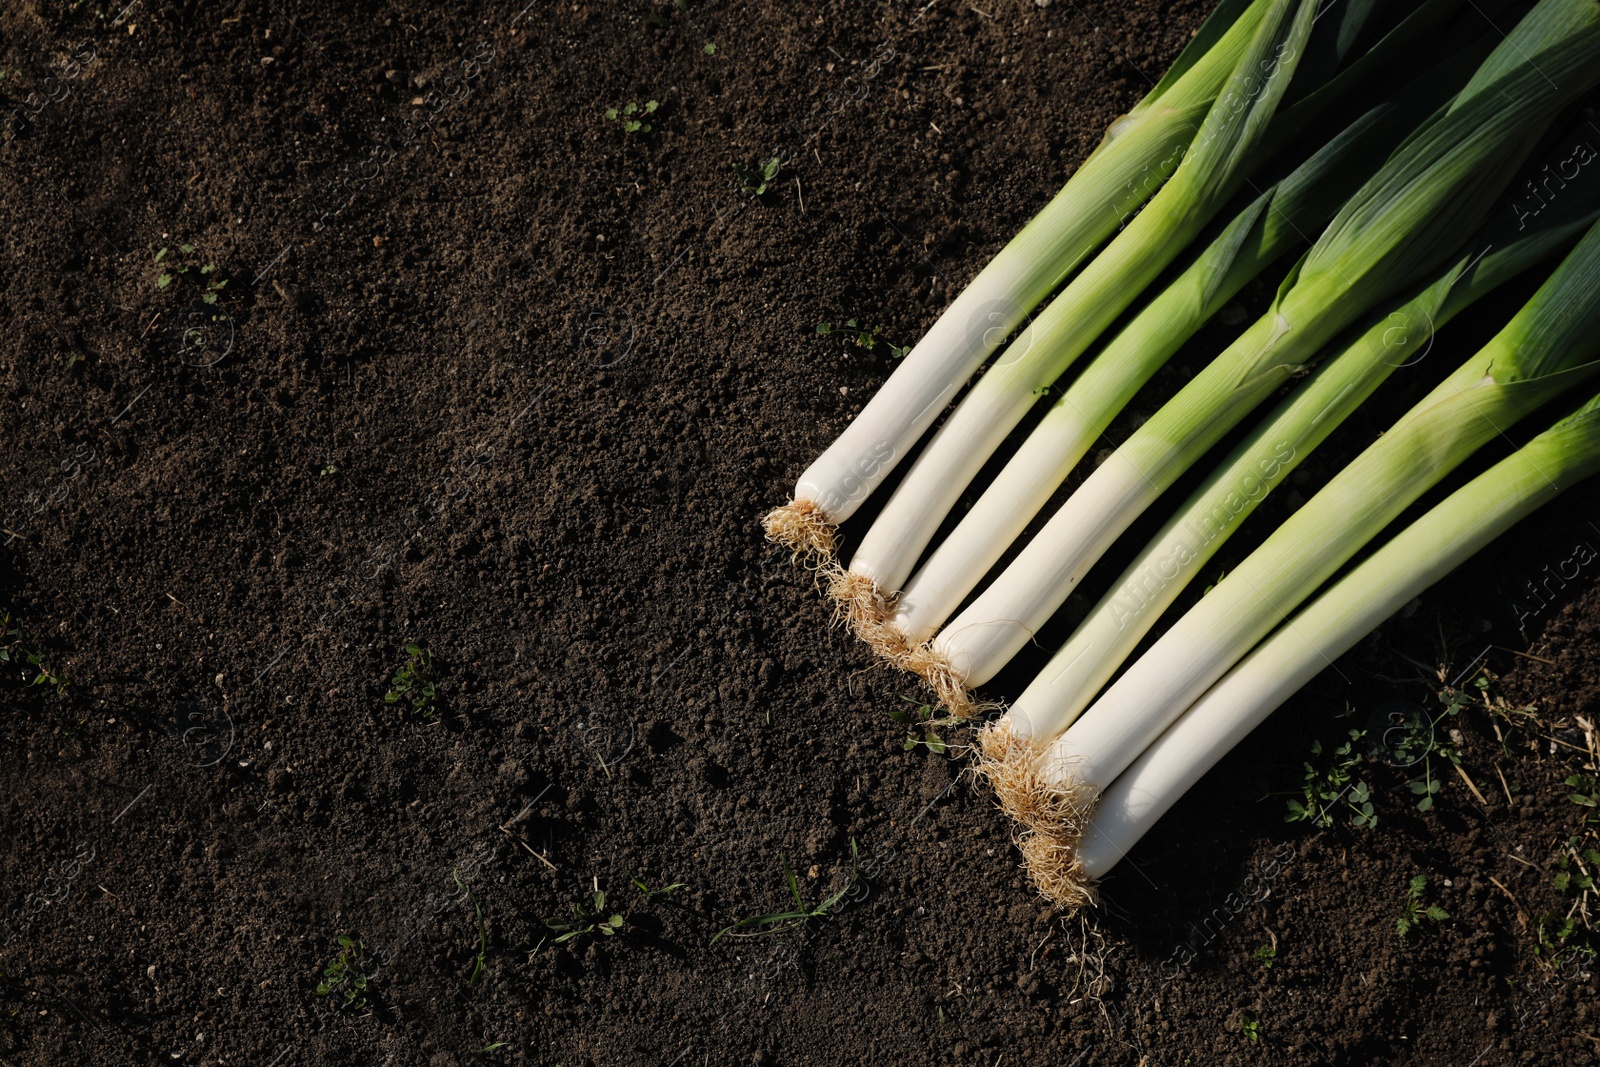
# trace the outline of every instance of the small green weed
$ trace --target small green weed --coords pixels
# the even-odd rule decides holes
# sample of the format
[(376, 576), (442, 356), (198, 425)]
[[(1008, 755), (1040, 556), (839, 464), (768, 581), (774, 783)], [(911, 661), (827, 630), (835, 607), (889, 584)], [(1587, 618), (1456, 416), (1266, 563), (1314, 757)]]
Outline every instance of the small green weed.
[(1591, 870), (1600, 869), (1600, 852), (1592, 847), (1582, 847), (1582, 838), (1570, 837), (1556, 860), (1557, 871), (1554, 877), (1554, 885), (1559, 891), (1566, 892), (1586, 893), (1594, 888), (1594, 877)]
[(643, 104), (630, 102), (619, 108), (614, 107), (606, 109), (604, 114), (607, 121), (620, 122), (625, 133), (650, 133), (653, 127), (646, 119), (657, 111), (660, 105), (657, 100), (652, 99)]
[(1591, 826), (1600, 820), (1591, 813), (1600, 797), (1600, 783), (1586, 774), (1570, 774), (1564, 783), (1571, 791), (1566, 797), (1585, 811), (1584, 829), (1558, 844), (1550, 870), (1550, 883), (1565, 901), (1565, 910), (1549, 910), (1534, 920), (1534, 953), (1547, 965), (1554, 966), (1558, 958), (1585, 957), (1588, 964), (1594, 961), (1600, 946), (1600, 940), (1595, 937), (1595, 910), (1600, 903), (1600, 837)]
[(1349, 810), (1351, 825), (1369, 830), (1377, 825), (1377, 818), (1371, 800), (1371, 788), (1356, 776), (1355, 770), (1363, 760), (1355, 751), (1356, 745), (1364, 739), (1365, 731), (1351, 728), (1347, 743), (1337, 747), (1323, 760), (1324, 749), (1321, 740), (1312, 742), (1311, 753), (1317, 762), (1304, 762), (1303, 800), (1289, 799), (1285, 822), (1309, 821), (1325, 829), (1334, 823), (1337, 805)]
[(1253, 951), (1250, 958), (1261, 965), (1265, 969), (1270, 970), (1275, 964), (1277, 951), (1275, 945), (1263, 944)]
[(1585, 824), (1600, 824), (1600, 780), (1588, 775), (1574, 774), (1564, 780), (1564, 784), (1572, 791), (1568, 795), (1569, 801), (1589, 810), (1584, 819)]
[(592, 900), (592, 909), (583, 904), (573, 904), (573, 917), (569, 920), (546, 919), (544, 924), (558, 934), (553, 943), (560, 944), (587, 935), (616, 936), (622, 929), (626, 918), (620, 913), (613, 913), (604, 918), (607, 898), (603, 890), (595, 890)]
[(852, 867), (846, 885), (814, 907), (806, 906), (799, 890), (796, 877), (786, 858), (781, 856), (783, 870), (795, 907), (791, 910), (746, 918), (720, 931), (710, 940), (713, 945), (725, 935), (742, 936), (757, 936), (778, 933), (798, 928), (808, 921), (825, 916), (853, 889), (859, 878), (858, 849), (856, 840), (851, 838)]
[(28, 651), (23, 644), (23, 634), (20, 622), (9, 612), (4, 612), (0, 617), (0, 663), (25, 663), (32, 668), (30, 679), (28, 670), (23, 672), (23, 677), (31, 686), (50, 685), (61, 697), (66, 697), (71, 683), (56, 670), (48, 659), (41, 653)]
[(1259, 1022), (1251, 1019), (1241, 1012), (1239, 1018), (1241, 1033), (1253, 1043), (1260, 1042)]
[(371, 993), (370, 980), (364, 969), (365, 961), (364, 943), (345, 934), (337, 938), (338, 952), (324, 968), (323, 979), (316, 988), (317, 995), (334, 998), (336, 1005), (343, 1010), (360, 1010), (369, 1006)]
[(780, 155), (775, 152), (771, 157), (753, 167), (743, 163), (733, 164), (734, 171), (741, 184), (741, 191), (754, 197), (759, 197), (765, 193), (781, 171), (782, 163)]
[(640, 878), (634, 877), (630, 882), (640, 891), (640, 895), (636, 900), (634, 906), (650, 897), (669, 894), (679, 889), (686, 887), (687, 883), (674, 883), (663, 887), (651, 888)]
[(393, 676), (390, 689), (385, 696), (385, 702), (391, 704), (407, 701), (416, 713), (430, 719), (438, 717), (436, 680), (433, 675), (431, 652), (414, 642), (404, 645), (408, 659)]
[[(1442, 790), (1443, 782), (1431, 772), (1434, 758), (1456, 765), (1460, 763), (1459, 752), (1453, 747), (1441, 742), (1439, 738), (1446, 720), (1460, 714), (1463, 708), (1469, 706), (1464, 700), (1445, 700), (1443, 710), (1431, 719), (1420, 707), (1397, 701), (1398, 706), (1386, 713), (1384, 732), (1370, 739), (1371, 753), (1400, 768), (1421, 768), (1423, 774), (1406, 782), (1410, 792), (1417, 797), (1416, 809), (1425, 813), (1432, 809), (1436, 795)], [(1385, 710), (1381, 706), (1374, 715)]]
[(34, 669), (36, 673), (31, 683), (35, 686), (45, 684), (52, 686), (60, 695), (65, 696), (70, 682), (62, 677), (49, 662), (41, 654), (31, 653), (27, 655), (27, 661)]
[(474, 986), (486, 968), (487, 942), (486, 929), (481, 908), (475, 894), (462, 880), (458, 870), (452, 869), (452, 876), (459, 889), (465, 894), (473, 905), (478, 932), (478, 951), (474, 959), (473, 968), (467, 980), (468, 987)]
[(1403, 901), (1403, 911), (1396, 923), (1396, 933), (1403, 939), (1425, 919), (1440, 922), (1448, 920), (1450, 916), (1443, 908), (1436, 904), (1427, 903), (1428, 881), (1425, 875), (1419, 874), (1410, 879)]
[(1600, 890), (1595, 886), (1600, 873), (1600, 850), (1594, 847), (1592, 833), (1568, 838), (1561, 847), (1554, 861), (1553, 886), (1570, 901), (1565, 914), (1556, 919), (1553, 912), (1545, 925), (1554, 927), (1553, 939), (1556, 945), (1565, 945), (1569, 951), (1594, 951), (1594, 917), (1592, 909), (1600, 899)]
[(0, 614), (0, 663), (12, 663), (15, 657), (23, 654), (21, 647), (22, 634), (20, 625), (8, 611)]
[(887, 341), (883, 335), (883, 327), (879, 326), (868, 327), (860, 325), (860, 320), (852, 317), (839, 326), (825, 322), (816, 324), (816, 332), (818, 336), (830, 336), (836, 333), (845, 334), (848, 340), (858, 347), (870, 351), (875, 349), (878, 344), (884, 344), (892, 359), (901, 359), (911, 351), (911, 346), (900, 346)]
[(1479, 670), (1467, 684), (1460, 687), (1444, 684), (1444, 670), (1440, 675), (1442, 687), (1436, 694), (1438, 701), (1444, 705), (1446, 717), (1454, 716), (1465, 710), (1481, 711), (1489, 717), (1504, 752), (1510, 753), (1510, 740), (1520, 728), (1539, 723), (1536, 707), (1512, 705), (1504, 697), (1490, 692), (1497, 677), (1485, 668)]
[(1535, 955), (1542, 966), (1552, 969), (1559, 967), (1566, 959), (1576, 959), (1591, 967), (1600, 954), (1589, 931), (1585, 929), (1578, 917), (1548, 910), (1536, 917), (1534, 923)]
[(169, 247), (163, 247), (155, 254), (154, 263), (159, 270), (154, 284), (158, 290), (165, 290), (176, 282), (198, 286), (201, 291), (200, 299), (208, 304), (215, 304), (229, 282), (217, 273), (218, 269), (214, 261), (200, 265), (195, 257), (196, 247), (190, 244), (182, 244), (177, 247), (177, 254), (168, 259)]
[(902, 700), (914, 706), (914, 710), (895, 709), (888, 713), (890, 720), (910, 727), (903, 746), (905, 751), (910, 751), (923, 744), (935, 754), (945, 754), (949, 746), (937, 730), (962, 724), (962, 719), (952, 715), (939, 715), (934, 707), (903, 695)]
[(677, 883), (653, 889), (638, 877), (634, 877), (631, 884), (640, 891), (625, 912), (606, 914), (607, 895), (596, 886), (592, 898), (592, 907), (583, 903), (573, 904), (571, 919), (545, 919), (545, 926), (558, 933), (553, 943), (561, 944), (586, 935), (614, 937), (623, 931), (629, 917), (643, 902), (655, 896), (669, 894), (684, 887), (687, 883)]

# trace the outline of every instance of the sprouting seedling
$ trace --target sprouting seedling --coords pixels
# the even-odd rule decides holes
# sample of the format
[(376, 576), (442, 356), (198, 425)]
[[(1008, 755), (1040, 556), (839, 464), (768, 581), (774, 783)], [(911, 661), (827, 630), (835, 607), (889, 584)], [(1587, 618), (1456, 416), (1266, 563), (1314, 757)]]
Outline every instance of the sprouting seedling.
[(1568, 795), (1569, 801), (1587, 809), (1588, 813), (1585, 817), (1585, 823), (1590, 824), (1600, 823), (1600, 779), (1582, 774), (1573, 774), (1564, 780), (1564, 784), (1572, 791)]
[(20, 652), (22, 636), (20, 625), (8, 611), (0, 614), (0, 662), (8, 663), (13, 661), (13, 655)]
[(478, 932), (478, 952), (474, 959), (473, 968), (467, 980), (468, 987), (474, 986), (486, 969), (487, 939), (486, 929), (481, 908), (475, 894), (462, 880), (458, 870), (452, 869), (452, 876), (457, 886), (468, 898), (473, 906)]
[[(1289, 799), (1285, 822), (1312, 821), (1317, 827), (1326, 828), (1333, 824), (1336, 805), (1343, 805), (1350, 813), (1352, 826), (1368, 829), (1376, 827), (1377, 817), (1371, 799), (1371, 790), (1366, 782), (1356, 779), (1354, 771), (1363, 758), (1355, 753), (1355, 745), (1365, 737), (1365, 730), (1351, 729), (1349, 733), (1350, 740), (1332, 751), (1326, 766), (1319, 766), (1309, 761), (1304, 763), (1303, 800)], [(1319, 739), (1310, 746), (1313, 757), (1321, 757), (1324, 750)]]
[(892, 359), (901, 359), (909, 353), (912, 346), (897, 345), (885, 339), (883, 326), (863, 326), (857, 318), (849, 318), (840, 326), (827, 322), (817, 323), (816, 332), (818, 336), (829, 336), (835, 333), (844, 333), (849, 341), (858, 347), (869, 351), (874, 350), (879, 343), (886, 345)]
[(338, 951), (324, 969), (323, 978), (316, 988), (317, 995), (334, 997), (338, 1007), (347, 1010), (358, 1010), (368, 1006), (371, 980), (364, 970), (365, 957), (363, 941), (341, 934), (337, 939)]
[(431, 652), (412, 641), (404, 647), (408, 658), (393, 677), (390, 690), (385, 694), (385, 703), (394, 704), (407, 699), (415, 712), (428, 718), (437, 718), (439, 712), (436, 703), (437, 690), (431, 664)]
[(1402, 915), (1397, 919), (1396, 928), (1397, 934), (1403, 938), (1425, 919), (1440, 922), (1450, 919), (1449, 913), (1437, 904), (1427, 903), (1428, 881), (1425, 875), (1419, 874), (1410, 879), (1404, 900)]
[(558, 933), (553, 943), (561, 944), (585, 935), (614, 936), (621, 932), (626, 920), (622, 913), (613, 913), (606, 915), (606, 893), (596, 888), (592, 898), (592, 908), (581, 903), (573, 905), (572, 919), (545, 919), (545, 925)]
[(668, 895), (684, 887), (686, 883), (675, 883), (651, 889), (641, 878), (636, 876), (631, 879), (632, 884), (639, 892), (623, 912), (606, 915), (606, 894), (595, 885), (591, 907), (582, 903), (573, 905), (572, 919), (546, 919), (544, 925), (559, 933), (553, 943), (560, 944), (588, 934), (612, 938), (623, 931), (629, 918), (638, 907), (652, 897)]
[(640, 891), (640, 895), (629, 909), (630, 911), (641, 902), (654, 896), (671, 894), (677, 890), (685, 887), (686, 883), (674, 883), (663, 887), (651, 888), (641, 879), (636, 876), (631, 879), (632, 884)]
[(606, 120), (620, 122), (625, 133), (648, 132), (652, 131), (652, 124), (644, 119), (648, 116), (654, 114), (659, 107), (659, 101), (652, 99), (643, 104), (629, 102), (619, 109), (615, 107), (606, 109), (605, 116)]
[(1271, 970), (1276, 960), (1276, 946), (1269, 944), (1264, 944), (1257, 947), (1251, 954), (1251, 959), (1258, 963), (1265, 969)]
[(859, 876), (857, 840), (851, 837), (852, 864), (850, 874), (844, 886), (813, 908), (806, 906), (800, 893), (796, 877), (785, 856), (781, 857), (782, 866), (795, 907), (791, 910), (746, 918), (718, 932), (710, 941), (713, 945), (725, 935), (742, 936), (756, 936), (778, 933), (798, 928), (806, 922), (826, 915), (854, 888)]
[(34, 669), (36, 673), (30, 685), (50, 685), (60, 694), (64, 696), (68, 686), (72, 683), (62, 677), (44, 657), (36, 653), (29, 653), (26, 660)]
[(64, 698), (71, 683), (59, 673), (41, 653), (29, 652), (22, 644), (23, 639), (21, 624), (8, 611), (0, 615), (0, 663), (26, 662), (32, 669), (33, 677), (28, 681), (31, 686), (48, 685), (54, 688)]
[(754, 167), (741, 163), (734, 164), (733, 168), (741, 183), (742, 191), (756, 198), (764, 194), (780, 172), (782, 163), (780, 155), (775, 152), (771, 157)]
[(1574, 836), (1568, 839), (1556, 860), (1556, 872), (1553, 878), (1554, 887), (1560, 892), (1575, 894), (1579, 901), (1579, 908), (1587, 921), (1589, 895), (1594, 891), (1596, 874), (1600, 869), (1600, 850), (1584, 846), (1582, 837)]
[(1418, 798), (1416, 806), (1419, 812), (1429, 812), (1443, 787), (1441, 779), (1432, 773), (1432, 760), (1438, 758), (1459, 765), (1459, 754), (1454, 748), (1440, 741), (1441, 725), (1447, 718), (1458, 714), (1467, 704), (1460, 699), (1444, 701), (1445, 707), (1438, 715), (1431, 718), (1418, 707), (1389, 713), (1389, 725), (1380, 736), (1370, 739), (1373, 751), (1387, 751), (1393, 761), (1404, 767), (1421, 767), (1422, 774), (1407, 783), (1410, 792)]
[(1535, 954), (1547, 967), (1553, 965), (1556, 957), (1569, 950), (1574, 950), (1586, 954), (1592, 954), (1593, 950), (1578, 938), (1580, 928), (1576, 918), (1553, 911), (1546, 911), (1537, 916), (1534, 923)]
[(1600, 889), (1596, 883), (1600, 876), (1600, 849), (1594, 848), (1592, 832), (1568, 837), (1560, 846), (1555, 857), (1551, 884), (1564, 897), (1565, 910), (1550, 910), (1539, 915), (1534, 922), (1535, 954), (1543, 966), (1554, 967), (1558, 959), (1572, 958), (1591, 967), (1600, 955), (1600, 945), (1595, 938), (1595, 904), (1600, 901)]
[(181, 279), (191, 278), (202, 287), (201, 300), (208, 304), (215, 304), (227, 284), (227, 280), (217, 275), (217, 266), (213, 261), (201, 265), (191, 262), (197, 247), (187, 243), (177, 246), (178, 255), (167, 261), (169, 247), (163, 247), (155, 254), (154, 261), (159, 270), (155, 283), (157, 290), (165, 290), (175, 282)]
[(1239, 1018), (1241, 1031), (1252, 1043), (1260, 1041), (1259, 1022), (1251, 1019), (1241, 1012)]
[(904, 751), (911, 751), (919, 745), (924, 745), (935, 754), (944, 754), (949, 746), (939, 733), (939, 729), (960, 725), (963, 720), (954, 714), (939, 715), (933, 706), (902, 695), (902, 700), (915, 706), (913, 710), (895, 709), (888, 713), (891, 720), (909, 726), (909, 731), (904, 742)]

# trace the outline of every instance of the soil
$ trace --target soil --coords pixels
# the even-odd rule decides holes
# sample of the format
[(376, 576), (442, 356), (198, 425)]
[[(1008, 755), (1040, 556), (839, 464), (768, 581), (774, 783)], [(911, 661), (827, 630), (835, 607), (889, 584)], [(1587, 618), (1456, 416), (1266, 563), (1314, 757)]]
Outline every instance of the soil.
[[(11, 623), (0, 678), (0, 832), (6, 840), (0, 966), (0, 1064), (370, 1064), (1420, 1064), (1595, 1063), (1600, 1040), (1588, 933), (1551, 931), (1581, 894), (1555, 886), (1562, 843), (1596, 833), (1567, 776), (1589, 774), (1600, 679), (1600, 506), (1590, 485), (1527, 521), (1344, 658), (1220, 765), (1138, 848), (1088, 922), (1057, 917), (1027, 885), (1003, 818), (955, 757), (968, 732), (945, 729), (950, 753), (911, 748), (889, 714), (920, 694), (830, 623), (810, 576), (761, 539), (757, 520), (885, 379), (894, 357), (1048, 198), (1200, 23), (1204, 0), (752, 3), (204, 3), (137, 0), (126, 9), (18, 0), (0, 14), (5, 254), (1, 601)], [(1438, 712), (1446, 682), (1481, 698), (1442, 722), (1461, 771), (1435, 755), (1436, 805), (1419, 814), (1401, 761), (1357, 747), (1378, 825), (1285, 823), (1315, 739), (1331, 748), (1404, 701)], [(1425, 377), (1387, 387), (1252, 524), (1266, 530), (1405, 408)], [(1228, 334), (1209, 326), (1108, 435), (1114, 444)], [(1438, 371), (1505, 320), (1510, 295), (1441, 338)], [(825, 916), (715, 936), (739, 920), (793, 909), (786, 867), (808, 908), (842, 891)], [(1013, 697), (1070, 626), (1070, 611), (986, 695)], [(1410, 878), (1448, 915), (1396, 933)], [(871, 349), (816, 325), (851, 320), (880, 332)]]

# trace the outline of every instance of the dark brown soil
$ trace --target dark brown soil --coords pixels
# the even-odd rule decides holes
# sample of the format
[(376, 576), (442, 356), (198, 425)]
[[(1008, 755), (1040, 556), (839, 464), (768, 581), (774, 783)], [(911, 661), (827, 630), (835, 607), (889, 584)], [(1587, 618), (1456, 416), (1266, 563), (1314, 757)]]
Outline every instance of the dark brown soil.
[[(1540, 949), (1540, 918), (1578, 899), (1554, 888), (1560, 844), (1594, 830), (1568, 796), (1600, 695), (1600, 583), (1575, 544), (1600, 544), (1600, 507), (1590, 486), (1526, 523), (1350, 655), (1222, 764), (1116, 874), (1088, 927), (1052, 916), (1020, 872), (1006, 823), (953, 759), (905, 746), (887, 713), (918, 692), (830, 625), (809, 578), (761, 540), (756, 521), (883, 380), (892, 359), (815, 330), (854, 317), (905, 344), (1043, 203), (1200, 22), (1205, 0), (752, 3), (328, 4), (136, 0), (127, 10), (16, 0), (0, 13), (4, 243), (0, 603), (22, 627), (0, 679), (0, 833), (6, 844), (0, 946), (0, 1064), (370, 1064), (1415, 1064), (1596, 1063), (1600, 1027), (1582, 932)], [(1428, 815), (1415, 812), (1405, 770), (1367, 760), (1378, 828), (1283, 822), (1313, 738), (1336, 743), (1397, 699), (1435, 708), (1441, 678), (1468, 683), (1487, 664), (1492, 694), (1537, 710), (1537, 723), (1467, 709), (1449, 722), (1462, 756)], [(1304, 496), (1402, 409), (1416, 384), (1397, 384), (1305, 468)], [(788, 909), (787, 861), (808, 904), (849, 886), (831, 914), (777, 936), (711, 939), (738, 919)], [(342, 935), (359, 942), (370, 981), (362, 1008), (316, 992)], [(435, 716), (385, 699), (411, 641), (431, 650)], [(623, 923), (557, 944), (553, 928), (600, 889)], [(1395, 934), (1408, 880), (1419, 873), (1450, 918)], [(760, 198), (733, 174), (777, 153), (787, 162)], [(650, 130), (627, 131), (604, 111), (651, 100)], [(992, 692), (1012, 696), (1046, 653), (1035, 649)], [(1486, 311), (1449, 342), (1460, 355), (1495, 322)], [(1171, 393), (1182, 359), (1140, 405)]]

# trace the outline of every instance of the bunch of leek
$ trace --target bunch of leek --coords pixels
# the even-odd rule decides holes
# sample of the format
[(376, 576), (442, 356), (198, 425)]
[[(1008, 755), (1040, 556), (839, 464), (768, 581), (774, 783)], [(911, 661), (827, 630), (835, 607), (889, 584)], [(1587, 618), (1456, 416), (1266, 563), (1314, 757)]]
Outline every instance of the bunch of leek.
[[(1600, 465), (1600, 397), (1456, 494), (1313, 601), (1319, 590), (1411, 504), (1509, 426), (1600, 371), (1600, 181), (1593, 176), (1532, 215), (1506, 200), (1508, 188), (1588, 143), (1549, 134), (1563, 114), (1600, 82), (1600, 0), (1538, 0), (1507, 34), (1483, 22), (1504, 3), (1451, 0), (1225, 0), (1151, 95), (1120, 122), (1053, 202), (975, 280), (766, 523), (769, 536), (821, 561), (852, 624), (888, 658), (927, 677), (950, 708), (971, 713), (970, 688), (991, 679), (1054, 613), (1106, 550), (1188, 469), (1275, 393), (1288, 394), (1184, 503), (1006, 715), (984, 729), (980, 766), (1024, 829), (1023, 853), (1044, 894), (1066, 905), (1094, 900), (1094, 882), (1208, 767), (1325, 662), (1511, 522)], [(1276, 484), (1460, 311), (1518, 274), (1561, 254), (1560, 266), (1501, 332), (1392, 427), (1112, 680), (1167, 607)], [(1302, 241), (1310, 247), (1286, 274), (1269, 309), (1100, 464), (987, 587), (978, 587), (1118, 412), (1226, 300)], [(912, 573), (965, 488), (1057, 378), (1097, 343), (1103, 346), (946, 540)], [(1000, 354), (927, 443), (844, 570), (834, 562), (834, 529), (889, 475), (984, 360)], [(1427, 42), (1438, 61), (1374, 107), (1371, 89)], [(1210, 232), (1203, 248), (1116, 333), (1101, 337), (1191, 243)], [(1210, 222), (1245, 189), (1255, 195), (1223, 226)], [(1361, 116), (1332, 138), (1325, 131), (1338, 107)], [(1034, 308), (1065, 283), (1036, 319), (1000, 348)], [(1280, 176), (1262, 192), (1255, 175)]]

